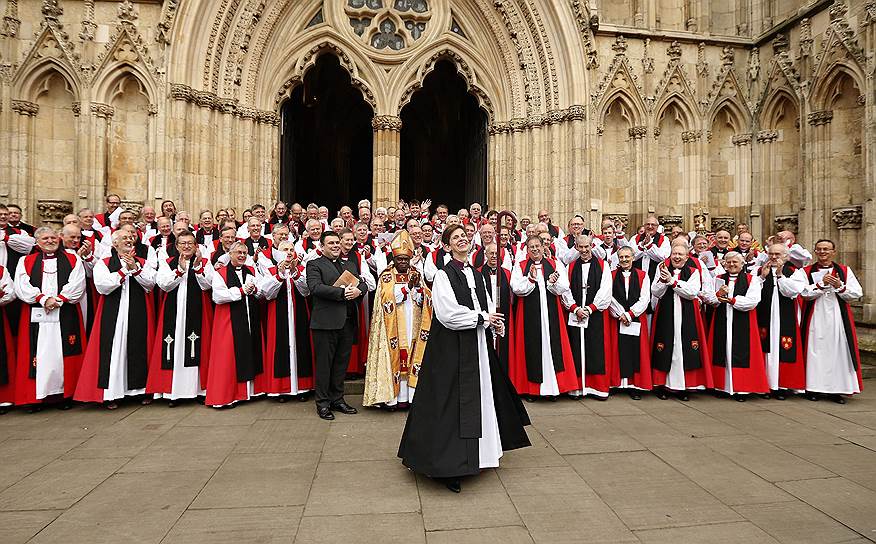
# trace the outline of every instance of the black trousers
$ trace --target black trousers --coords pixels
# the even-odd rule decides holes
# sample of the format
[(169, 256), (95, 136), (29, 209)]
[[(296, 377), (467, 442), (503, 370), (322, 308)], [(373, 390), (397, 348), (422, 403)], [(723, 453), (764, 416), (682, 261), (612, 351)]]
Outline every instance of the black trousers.
[(334, 330), (312, 330), (316, 365), (315, 380), (315, 399), (317, 407), (329, 407), (343, 401), (344, 382), (354, 339), (355, 325), (353, 319), (347, 319), (343, 328)]

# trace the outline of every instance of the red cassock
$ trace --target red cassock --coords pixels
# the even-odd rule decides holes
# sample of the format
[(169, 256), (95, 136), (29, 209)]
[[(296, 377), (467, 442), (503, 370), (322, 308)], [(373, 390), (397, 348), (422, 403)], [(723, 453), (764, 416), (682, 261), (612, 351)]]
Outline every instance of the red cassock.
[[(174, 317), (177, 305), (187, 303), (177, 297), (178, 287), (171, 293), (165, 292), (156, 285), (155, 289), (160, 292), (159, 310), (156, 316), (156, 332), (151, 355), (149, 361), (149, 369), (146, 389), (148, 394), (171, 394), (173, 379), (173, 349), (169, 361), (166, 356), (167, 351), (164, 342), (166, 334), (174, 335), (175, 326), (167, 328), (165, 313), (172, 310)], [(208, 291), (204, 291), (197, 284), (193, 277), (188, 284), (187, 289), (197, 288), (197, 297), (201, 310), (200, 328), (196, 358), (192, 363), (199, 368), (200, 387), (206, 390), (212, 337), (213, 305)], [(178, 257), (167, 259), (172, 271), (178, 269)], [(207, 258), (202, 258), (201, 270), (193, 273), (202, 275), (208, 262)], [(169, 301), (172, 294), (174, 300)], [(191, 352), (186, 348), (186, 354)]]
[[(205, 404), (211, 406), (221, 406), (249, 399), (248, 381), (253, 380), (262, 371), (262, 338), (259, 311), (260, 306), (253, 296), (244, 295), (241, 301), (228, 303), (216, 303), (214, 311), (207, 384)], [(246, 339), (242, 335), (236, 339), (234, 332), (235, 325), (231, 307), (249, 298), (250, 324)], [(216, 273), (229, 289), (242, 287), (232, 265), (217, 269)], [(251, 275), (255, 280), (255, 272), (252, 267), (242, 266), (244, 281)], [(243, 312), (242, 319), (246, 320), (246, 307), (235, 307), (235, 311), (239, 310)], [(238, 362), (238, 350), (241, 354)], [(245, 340), (251, 341), (248, 345)], [(216, 284), (214, 280), (214, 292)]]
[[(64, 371), (64, 398), (71, 398), (75, 392), (82, 366), (85, 349), (85, 331), (81, 309), (78, 303), (71, 304), (65, 300), (61, 310), (61, 328)], [(15, 386), (15, 405), (25, 405), (43, 402), (36, 397), (36, 339), (31, 337), (31, 306), (24, 303), (19, 324), (18, 344), (16, 357)], [(27, 275), (31, 277), (31, 284), (34, 285), (35, 275), (42, 277), (42, 253), (31, 253), (18, 264), (24, 266)], [(69, 266), (67, 273), (77, 264), (77, 256), (66, 251), (58, 250), (58, 259), (65, 257)], [(63, 265), (58, 261), (58, 293), (67, 282), (61, 270)]]
[[(11, 332), (10, 324), (6, 314), (5, 308), (0, 308), (0, 342), (0, 403), (14, 403), (14, 389), (16, 369), (16, 344)], [(0, 266), (0, 277), (4, 272), (4, 267)], [(12, 288), (11, 282), (8, 288)]]
[[(732, 391), (742, 393), (767, 393), (769, 390), (755, 309), (744, 311), (733, 309), (731, 358)], [(712, 371), (715, 389), (726, 390), (727, 340), (727, 303), (721, 303), (716, 308), (710, 327), (710, 346), (712, 350)], [(731, 297), (744, 296), (753, 279), (751, 274), (738, 274)], [(718, 277), (723, 279), (726, 285), (729, 278), (729, 273)]]
[[(347, 374), (358, 376), (364, 375), (368, 353), (369, 333), (369, 317), (365, 310), (365, 304), (366, 296), (361, 296), (356, 302), (357, 319), (358, 319), (357, 335), (353, 343), (350, 359), (347, 370)], [(352, 250), (348, 257), (353, 261), (357, 268), (357, 277), (362, 274), (363, 266), (368, 266), (363, 261), (359, 253), (354, 250)]]
[[(292, 390), (289, 346), (287, 340), (281, 336), (284, 331), (288, 331), (288, 303), (287, 280), (278, 276), (276, 267), (270, 267), (269, 272), (282, 284), (278, 296), (266, 304), (265, 337), (266, 342), (264, 348), (265, 358), (264, 371), (255, 379), (255, 389), (257, 393), (276, 394), (288, 394)], [(294, 316), (297, 370), (297, 391), (306, 391), (314, 389), (315, 363), (309, 326), (309, 309), (306, 304), (305, 298), (298, 293), (294, 285), (292, 285)], [(304, 273), (305, 267), (298, 265), (298, 274)]]
[[(514, 306), (514, 317), (511, 325), (514, 329), (514, 346), (510, 354), (510, 377), (518, 393), (528, 395), (539, 395), (542, 381), (542, 355), (539, 287), (537, 286), (528, 296), (517, 296)], [(558, 387), (561, 394), (580, 389), (580, 384), (576, 373), (565, 321), (565, 313), (558, 296), (547, 291), (548, 318), (552, 344), (551, 348)], [(543, 258), (542, 262), (544, 277), (548, 277), (557, 269), (554, 259)], [(528, 258), (519, 263), (524, 276), (528, 275), (532, 263)]]
[[(701, 312), (699, 301), (695, 296), (693, 301), (680, 296), (681, 302), (682, 336), (682, 355), (684, 367), (685, 388), (699, 387), (712, 388), (713, 384), (710, 354), (708, 347), (708, 339)], [(651, 322), (651, 340), (652, 344), (651, 357), (653, 386), (665, 386), (671, 366), (672, 355), (674, 350), (674, 331), (671, 323), (680, 316), (675, 315), (674, 302), (675, 293), (672, 287), (668, 286), (665, 293), (659, 300)], [(681, 268), (680, 281), (688, 281), (695, 274), (701, 274), (697, 266), (688, 262)], [(669, 259), (663, 261), (671, 273), (673, 269)]]
[(619, 270), (613, 271), (613, 298), (621, 303), (631, 320), (640, 323), (640, 334), (638, 338), (631, 336), (619, 334), (620, 321), (612, 316), (607, 310), (606, 315), (609, 322), (609, 340), (611, 348), (610, 356), (613, 360), (611, 382), (612, 387), (620, 387), (622, 378), (627, 377), (628, 385), (647, 390), (652, 389), (651, 348), (651, 343), (648, 331), (647, 312), (643, 311), (638, 317), (633, 317), (629, 312), (630, 307), (638, 300), (644, 282), (648, 280), (644, 270), (632, 269), (630, 277), (629, 291), (624, 290), (624, 279)]
[[(112, 350), (113, 337), (103, 338), (102, 331), (114, 332), (118, 318), (120, 288), (108, 295), (98, 295), (97, 307), (82, 366), (73, 399), (82, 402), (103, 402), (105, 389), (100, 386), (109, 373), (109, 355)], [(134, 354), (145, 359), (145, 363), (133, 369), (129, 361), (128, 372), (127, 389), (138, 389), (145, 388), (148, 374), (148, 355), (155, 338), (153, 294), (145, 292), (133, 276), (129, 276), (129, 310), (132, 303), (132, 296), (142, 297), (143, 316), (139, 317), (143, 322), (133, 323), (129, 321), (128, 350), (128, 359)], [(114, 249), (111, 258), (102, 259), (112, 273), (119, 271), (119, 259)], [(132, 342), (131, 329), (141, 329), (142, 341), (138, 339)], [(141, 269), (146, 266), (145, 258), (135, 257)], [(125, 281), (125, 276), (120, 272), (120, 282)], [(107, 311), (107, 305), (113, 306)]]

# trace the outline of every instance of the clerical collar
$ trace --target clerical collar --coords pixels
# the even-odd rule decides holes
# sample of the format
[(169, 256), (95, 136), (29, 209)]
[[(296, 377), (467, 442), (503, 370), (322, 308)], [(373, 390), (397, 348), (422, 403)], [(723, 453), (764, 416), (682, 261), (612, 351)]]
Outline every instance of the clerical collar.
[(591, 257), (585, 260), (583, 257), (580, 257), (580, 261), (585, 264), (587, 264), (591, 262), (592, 258), (592, 255)]
[(243, 267), (244, 266), (236, 266), (234, 267), (235, 271), (242, 271)]
[(462, 261), (460, 261), (455, 258), (451, 258), (451, 259), (448, 264), (452, 266), (453, 266), (459, 270), (463, 270), (465, 267), (465, 263)]
[(831, 269), (835, 266), (834, 265), (832, 262), (830, 265), (823, 265), (819, 264), (817, 265), (818, 269)]
[(738, 275), (739, 274), (729, 274), (729, 279), (737, 279)]
[(56, 258), (56, 254), (54, 253), (44, 253), (43, 255), (43, 259), (45, 260), (54, 259)]

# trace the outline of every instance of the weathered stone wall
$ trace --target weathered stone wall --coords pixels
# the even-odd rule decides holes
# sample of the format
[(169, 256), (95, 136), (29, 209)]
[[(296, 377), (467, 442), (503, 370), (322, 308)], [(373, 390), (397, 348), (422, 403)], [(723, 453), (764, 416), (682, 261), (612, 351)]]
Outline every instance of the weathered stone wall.
[[(876, 290), (876, 225), (873, 220), (876, 159), (876, 112), (873, 75), (876, 64), (876, 4), (871, 0), (728, 0), (430, 0), (406, 11), (333, 0), (124, 0), (8, 0), (0, 3), (0, 201), (19, 201), (33, 220), (56, 221), (66, 208), (99, 207), (107, 190), (139, 205), (170, 198), (189, 209), (268, 202), (278, 194), (279, 108), (321, 54), (335, 54), (374, 111), (374, 201), (388, 204), (398, 196), (401, 110), (439, 59), (451, 59), (489, 117), (488, 199), (491, 205), (531, 213), (546, 207), (559, 222), (580, 211), (596, 226), (603, 215), (626, 217), (634, 226), (652, 211), (668, 222), (692, 227), (695, 215), (705, 216), (712, 229), (747, 221), (760, 239), (784, 227), (797, 231), (806, 245), (825, 235), (840, 240), (841, 258), (857, 269), (868, 291)], [(876, 322), (872, 295), (868, 295), (864, 316)], [(377, 47), (400, 39), (399, 50)], [(393, 22), (393, 31), (382, 33), (383, 21)]]

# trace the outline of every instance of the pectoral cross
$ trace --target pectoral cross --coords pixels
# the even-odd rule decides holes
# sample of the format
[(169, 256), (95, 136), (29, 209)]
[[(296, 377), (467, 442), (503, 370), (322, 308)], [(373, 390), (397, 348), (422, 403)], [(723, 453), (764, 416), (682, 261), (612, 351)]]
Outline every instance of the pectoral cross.
[(164, 343), (167, 345), (166, 350), (166, 359), (169, 360), (171, 359), (171, 345), (174, 341), (174, 339), (172, 335), (168, 334), (166, 338), (164, 338)]
[(190, 358), (195, 359), (195, 343), (200, 337), (193, 331), (187, 338), (190, 342)]

